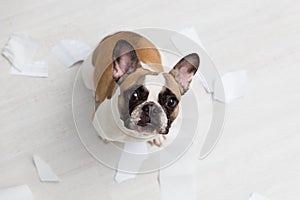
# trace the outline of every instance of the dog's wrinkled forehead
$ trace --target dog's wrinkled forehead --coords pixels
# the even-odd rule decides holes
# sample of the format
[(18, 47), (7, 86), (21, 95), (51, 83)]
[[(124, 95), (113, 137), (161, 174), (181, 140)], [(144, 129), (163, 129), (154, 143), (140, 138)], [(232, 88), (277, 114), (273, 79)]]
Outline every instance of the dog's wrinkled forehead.
[(126, 78), (120, 85), (121, 91), (125, 91), (129, 95), (128, 93), (133, 93), (139, 86), (143, 85), (149, 92), (149, 96), (148, 101), (157, 101), (158, 96), (160, 91), (161, 91), (165, 88), (167, 88), (171, 90), (176, 96), (180, 101), (181, 97), (180, 91), (178, 85), (172, 76), (168, 73), (159, 73), (148, 70), (147, 69), (139, 68), (133, 73), (129, 75)]

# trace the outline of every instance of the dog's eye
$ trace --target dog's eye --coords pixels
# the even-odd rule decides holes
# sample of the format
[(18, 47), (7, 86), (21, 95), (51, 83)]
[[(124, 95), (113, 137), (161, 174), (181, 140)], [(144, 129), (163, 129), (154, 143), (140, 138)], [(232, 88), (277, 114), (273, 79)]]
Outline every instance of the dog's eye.
[(149, 92), (142, 87), (144, 86), (141, 86), (132, 93), (131, 92), (130, 101), (138, 102), (136, 101), (143, 101), (147, 99)]
[(170, 97), (169, 99), (168, 97), (167, 106), (170, 108), (174, 108), (177, 104), (177, 99), (174, 97)]
[(132, 95), (131, 98), (133, 100), (138, 100), (138, 94), (136, 90)]

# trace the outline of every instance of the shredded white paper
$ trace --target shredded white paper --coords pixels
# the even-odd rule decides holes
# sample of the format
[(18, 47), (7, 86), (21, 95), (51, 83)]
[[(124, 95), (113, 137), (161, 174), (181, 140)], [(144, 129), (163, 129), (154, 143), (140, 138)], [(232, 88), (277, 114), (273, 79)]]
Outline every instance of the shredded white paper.
[(214, 86), (214, 92), (213, 96), (215, 100), (218, 100), (222, 102), (229, 103), (238, 98), (245, 96), (247, 92), (247, 74), (245, 70), (238, 70), (240, 71), (229, 72), (225, 74), (219, 79), (216, 80)]
[(21, 69), (23, 70), (21, 71), (16, 70), (14, 67), (11, 67), (10, 72), (11, 74), (16, 75), (30, 76), (35, 77), (48, 77), (48, 67), (46, 62), (44, 61), (38, 61), (31, 63), (25, 66), (27, 67)]
[[(120, 158), (118, 166), (118, 169), (130, 169), (131, 172), (126, 173), (121, 171), (117, 170), (115, 177), (115, 181), (119, 183), (136, 177), (136, 173), (133, 173), (133, 171), (139, 172), (139, 170), (144, 160), (148, 158), (148, 153), (147, 142), (126, 142), (124, 146), (123, 151)], [(130, 154), (139, 154), (142, 156), (134, 157)]]
[(34, 57), (38, 48), (38, 42), (29, 37), (21, 36), (13, 34), (14, 35), (11, 35), (7, 43), (4, 47), (2, 53), (3, 56), (10, 62), (11, 66), (11, 74), (16, 75), (28, 76), (39, 77), (48, 77), (48, 67), (46, 62), (44, 61), (34, 61)]
[(161, 190), (161, 200), (170, 200), (168, 199), (177, 200), (187, 199), (192, 200), (197, 200), (197, 192), (196, 169), (196, 164), (197, 160), (195, 156), (196, 154), (192, 145), (189, 150), (179, 159), (170, 166), (164, 169), (161, 169), (159, 173), (159, 182)]
[(20, 186), (11, 187), (5, 188), (0, 188), (0, 199), (3, 200), (33, 200), (34, 198), (32, 193), (30, 189), (27, 185), (22, 185)]
[(33, 159), (34, 163), (36, 167), (37, 171), (41, 181), (44, 182), (60, 182), (60, 180), (57, 175), (56, 175), (48, 164), (39, 157), (35, 155), (34, 154)]
[(52, 49), (52, 52), (57, 58), (61, 63), (67, 67), (71, 67), (72, 66), (76, 63), (85, 60), (90, 54), (92, 50), (89, 46), (81, 41), (75, 40), (71, 40), (67, 39), (69, 40), (62, 40), (55, 45)]

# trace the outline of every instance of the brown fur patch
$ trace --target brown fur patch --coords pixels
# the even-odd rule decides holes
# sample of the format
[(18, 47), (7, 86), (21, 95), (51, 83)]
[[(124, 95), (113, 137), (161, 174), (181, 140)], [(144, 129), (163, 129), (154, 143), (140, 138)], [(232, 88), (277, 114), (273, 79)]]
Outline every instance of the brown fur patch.
[(93, 53), (92, 62), (95, 67), (94, 74), (94, 85), (96, 89), (96, 98), (99, 100), (97, 104), (96, 109), (106, 98), (110, 99), (113, 95), (117, 86), (115, 82), (112, 77), (112, 55), (113, 49), (116, 43), (121, 39), (128, 41), (134, 48), (140, 61), (152, 67), (156, 72), (162, 72), (163, 70), (161, 63), (161, 57), (159, 52), (152, 42), (140, 35), (132, 32), (118, 32), (104, 38), (99, 44)]

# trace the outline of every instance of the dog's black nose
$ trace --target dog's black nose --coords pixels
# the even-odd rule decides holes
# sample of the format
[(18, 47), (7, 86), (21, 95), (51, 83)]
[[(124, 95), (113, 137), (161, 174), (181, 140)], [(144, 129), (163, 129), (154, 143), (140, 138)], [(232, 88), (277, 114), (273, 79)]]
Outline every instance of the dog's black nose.
[(142, 126), (146, 126), (150, 124), (155, 125), (159, 124), (159, 113), (161, 112), (158, 106), (153, 102), (146, 102), (141, 109), (142, 111), (139, 122), (138, 121), (137, 125)]
[(143, 106), (142, 109), (144, 112), (149, 113), (149, 105), (147, 104)]

